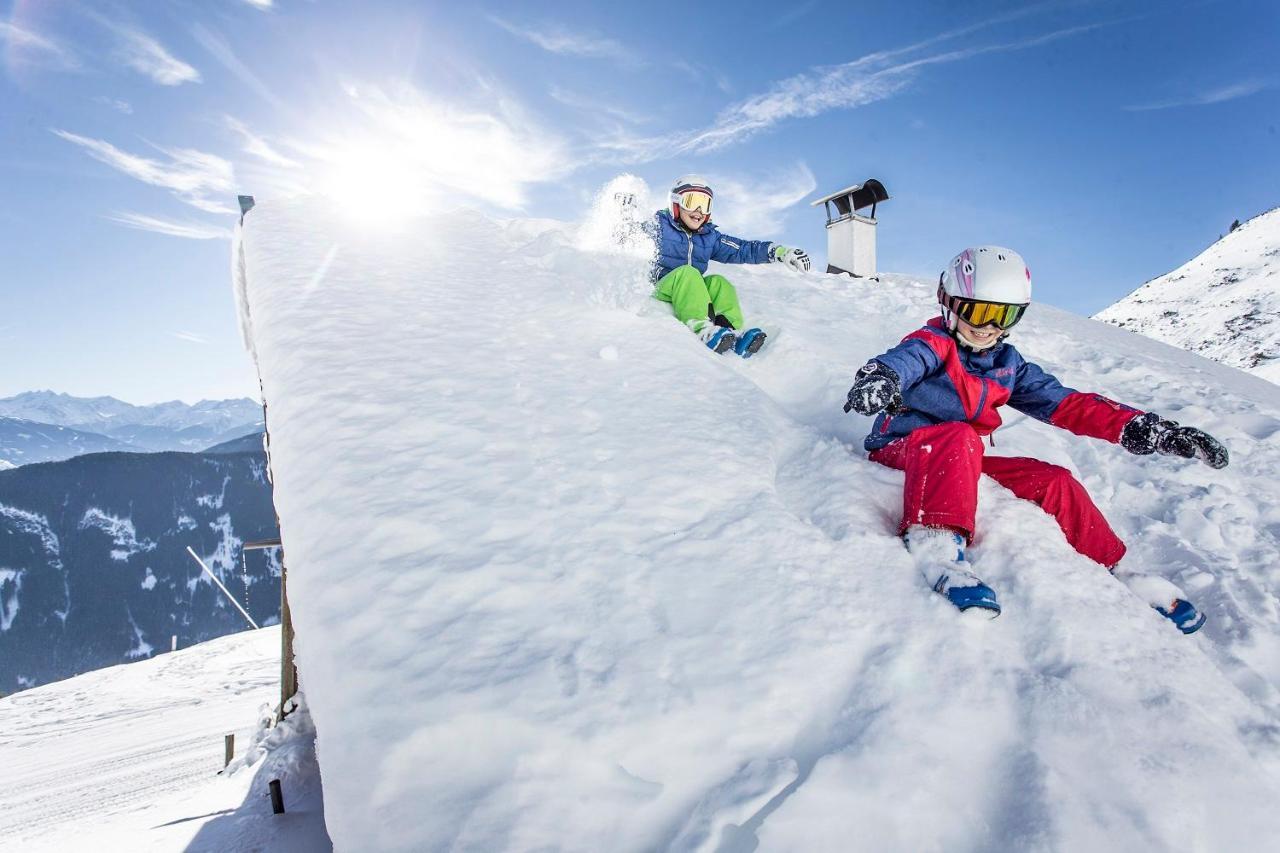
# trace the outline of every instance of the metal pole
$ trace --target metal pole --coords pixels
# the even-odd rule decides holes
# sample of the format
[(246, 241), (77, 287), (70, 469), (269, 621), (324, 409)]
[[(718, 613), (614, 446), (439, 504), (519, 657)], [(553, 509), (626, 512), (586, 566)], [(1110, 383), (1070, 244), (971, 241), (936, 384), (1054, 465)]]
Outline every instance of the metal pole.
[(252, 618), (236, 600), (219, 579), (205, 564), (194, 551), (189, 545), (186, 550), (217, 585), (231, 602), (242, 614), (254, 629), (259, 629), (258, 625)]

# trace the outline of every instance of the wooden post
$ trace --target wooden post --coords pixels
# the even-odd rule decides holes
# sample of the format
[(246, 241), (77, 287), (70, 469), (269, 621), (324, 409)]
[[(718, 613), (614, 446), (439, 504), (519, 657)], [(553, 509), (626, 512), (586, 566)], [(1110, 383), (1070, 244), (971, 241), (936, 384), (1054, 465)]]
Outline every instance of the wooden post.
[(296, 667), (294, 663), (293, 644), (294, 635), (287, 595), (287, 566), (280, 538), (247, 542), (243, 546), (243, 551), (271, 548), (281, 548), (281, 601), (280, 605), (281, 637), (281, 687), (279, 719), (283, 719), (287, 714), (287, 703), (298, 690), (298, 679)]
[(224, 769), (230, 764), (234, 756), (234, 743), (235, 735), (233, 733), (224, 735)]
[(278, 815), (285, 813), (281, 784), (280, 779), (274, 779), (269, 782), (269, 786), (273, 813)]
[(281, 631), (282, 639), (280, 720), (288, 714), (288, 702), (298, 690), (298, 676), (294, 661), (293, 638), (293, 628), (287, 596), (287, 565), (282, 551), (281, 558)]

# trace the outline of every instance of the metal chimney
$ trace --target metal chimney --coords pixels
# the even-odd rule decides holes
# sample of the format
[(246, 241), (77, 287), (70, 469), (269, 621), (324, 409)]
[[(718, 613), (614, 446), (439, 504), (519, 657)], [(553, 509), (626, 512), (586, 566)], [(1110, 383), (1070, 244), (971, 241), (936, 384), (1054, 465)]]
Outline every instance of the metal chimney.
[[(876, 255), (876, 205), (890, 197), (882, 183), (875, 179), (868, 179), (862, 184), (856, 184), (812, 202), (812, 206), (823, 205), (827, 214), (828, 258), (827, 273), (842, 273), (858, 277), (875, 278), (877, 274)], [(867, 207), (872, 208), (869, 217), (856, 212)]]

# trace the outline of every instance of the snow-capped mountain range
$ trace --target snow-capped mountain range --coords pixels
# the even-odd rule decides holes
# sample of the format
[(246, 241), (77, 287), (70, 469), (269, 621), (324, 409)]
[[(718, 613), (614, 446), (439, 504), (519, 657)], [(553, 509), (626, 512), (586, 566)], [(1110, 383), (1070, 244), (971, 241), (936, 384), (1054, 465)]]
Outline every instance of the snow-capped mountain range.
[(87, 453), (136, 450), (132, 445), (114, 438), (96, 433), (84, 432), (67, 427), (16, 418), (0, 417), (0, 470), (38, 462), (56, 461)]
[(1280, 207), (1246, 221), (1180, 268), (1150, 281), (1094, 317), (1280, 383)]
[(80, 398), (48, 391), (35, 391), (0, 399), (0, 469), (37, 462), (61, 460), (88, 452), (118, 450), (148, 452), (175, 450), (194, 452), (262, 429), (262, 406), (247, 398), (218, 401), (204, 401), (191, 405), (176, 401), (140, 407), (110, 397)]
[(224, 431), (246, 423), (253, 423), (261, 419), (261, 406), (249, 398), (215, 401), (203, 400), (195, 404), (173, 401), (143, 406), (134, 405), (109, 396), (86, 398), (45, 390), (23, 393), (0, 400), (0, 415), (72, 427), (77, 429), (108, 434), (121, 425), (152, 426), (180, 430), (195, 426), (208, 427)]

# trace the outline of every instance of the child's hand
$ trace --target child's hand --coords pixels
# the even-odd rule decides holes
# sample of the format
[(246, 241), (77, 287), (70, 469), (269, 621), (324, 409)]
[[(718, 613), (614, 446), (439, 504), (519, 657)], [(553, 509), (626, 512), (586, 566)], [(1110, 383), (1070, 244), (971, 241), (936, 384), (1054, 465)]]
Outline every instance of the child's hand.
[(1215, 469), (1225, 468), (1229, 461), (1229, 454), (1225, 447), (1210, 435), (1196, 428), (1181, 426), (1154, 413), (1145, 413), (1129, 421), (1121, 433), (1120, 445), (1130, 452), (1140, 455), (1157, 453), (1191, 459), (1198, 458)]
[(856, 411), (860, 414), (870, 416), (887, 409), (890, 413), (903, 408), (903, 399), (901, 395), (901, 381), (896, 373), (881, 362), (872, 360), (858, 370), (856, 381), (848, 393), (848, 398), (844, 408), (844, 412)]
[(782, 263), (801, 272), (807, 272), (810, 268), (810, 258), (804, 250), (786, 247), (781, 245), (773, 245), (770, 255), (773, 261)]

